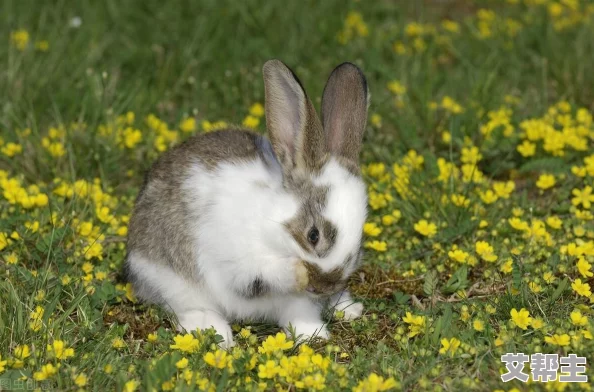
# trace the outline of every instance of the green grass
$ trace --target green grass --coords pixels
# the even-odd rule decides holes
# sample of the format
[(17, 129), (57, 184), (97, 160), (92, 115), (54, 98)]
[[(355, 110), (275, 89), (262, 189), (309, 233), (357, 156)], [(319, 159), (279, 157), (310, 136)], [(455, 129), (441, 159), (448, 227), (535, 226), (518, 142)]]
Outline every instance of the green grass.
[[(4, 0), (0, 20), (0, 273), (0, 389), (23, 389), (52, 364), (57, 372), (35, 382), (60, 390), (191, 389), (228, 390), (297, 390), (324, 386), (326, 390), (373, 390), (371, 372), (393, 381), (397, 390), (589, 390), (589, 384), (501, 382), (501, 355), (508, 352), (576, 354), (588, 357), (594, 348), (591, 337), (593, 298), (578, 283), (593, 284), (589, 264), (594, 262), (594, 230), (590, 206), (575, 197), (593, 185), (594, 171), (592, 113), (594, 109), (594, 3), (587, 1), (334, 1), (101, 1), (64, 1), (45, 2)], [(217, 121), (241, 125), (254, 103), (265, 103), (261, 67), (270, 58), (281, 59), (296, 71), (317, 108), (326, 78), (335, 65), (347, 60), (360, 65), (367, 77), (373, 101), (362, 155), (364, 175), (369, 185), (370, 211), (364, 268), (353, 276), (350, 288), (367, 309), (357, 321), (330, 320), (331, 340), (309, 344), (327, 363), (301, 347), (268, 354), (258, 353), (258, 345), (278, 329), (269, 325), (240, 325), (251, 330), (250, 337), (240, 338), (229, 365), (222, 370), (203, 361), (204, 354), (216, 351), (213, 331), (199, 334), (200, 346), (193, 354), (174, 349), (174, 320), (162, 310), (136, 303), (118, 276), (125, 253), (125, 227), (145, 171), (161, 152), (156, 146), (169, 147)], [(303, 375), (290, 379), (280, 373), (266, 379), (259, 367), (271, 359), (276, 367), (298, 355), (310, 365)], [(534, 320), (524, 329), (510, 321), (512, 311), (525, 308)], [(47, 347), (59, 339), (75, 351), (63, 359)], [(444, 170), (444, 161), (469, 175), (483, 175), (474, 182)], [(542, 174), (554, 174), (555, 185), (544, 190), (536, 184)], [(195, 130), (183, 133), (178, 126), (186, 117), (196, 118)], [(525, 156), (517, 148), (528, 140), (536, 146), (535, 155)], [(28, 38), (21, 49), (12, 37), (17, 30), (27, 30)], [(467, 254), (463, 263), (448, 255), (456, 247)], [(486, 241), (494, 250), (481, 254), (476, 250), (478, 241)], [(443, 19), (458, 22), (458, 33), (442, 27)], [(461, 344), (457, 349), (440, 353), (445, 341)], [(19, 345), (28, 347), (30, 355), (19, 362)], [(174, 365), (184, 356), (190, 363), (184, 371)], [(388, 85), (395, 80), (405, 89), (394, 93)], [(50, 44), (46, 52), (35, 47), (44, 39)], [(497, 188), (512, 180), (513, 191)], [(255, 130), (266, 132), (263, 116)], [(77, 28), (70, 24), (75, 16), (83, 22)], [(542, 126), (522, 123), (537, 118)], [(427, 220), (427, 233), (417, 223)]]

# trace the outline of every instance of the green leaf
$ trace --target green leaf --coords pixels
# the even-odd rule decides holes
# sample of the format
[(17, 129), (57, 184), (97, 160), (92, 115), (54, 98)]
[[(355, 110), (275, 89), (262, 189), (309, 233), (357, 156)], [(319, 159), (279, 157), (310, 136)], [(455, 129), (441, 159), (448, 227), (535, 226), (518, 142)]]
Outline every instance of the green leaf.
[(566, 163), (563, 159), (556, 157), (546, 157), (548, 158), (543, 158), (531, 160), (522, 165), (519, 169), (519, 172), (524, 173), (532, 171), (544, 172), (555, 173), (564, 172), (567, 167)]
[(513, 259), (512, 268), (512, 283), (514, 288), (518, 290), (519, 290), (522, 284), (522, 274), (521, 267), (518, 262), (518, 261), (517, 257)]
[(450, 294), (462, 289), (468, 288), (468, 278), (467, 280), (468, 271), (467, 267), (464, 265), (458, 269), (452, 276), (448, 281), (441, 291), (445, 294)]
[(403, 305), (407, 303), (410, 300), (411, 296), (400, 291), (398, 291), (393, 293), (393, 297), (395, 301), (398, 305)]
[(438, 344), (441, 337), (446, 335), (446, 332), (450, 330), (452, 323), (452, 312), (451, 305), (447, 303), (443, 314), (436, 322), (434, 331), (432, 337), (432, 341), (434, 345)]
[(551, 304), (555, 302), (563, 293), (568, 287), (569, 285), (568, 280), (569, 279), (565, 278), (559, 284), (556, 289), (551, 296), (550, 300), (549, 298), (549, 303)]
[(435, 271), (428, 271), (425, 276), (425, 280), (423, 285), (423, 289), (424, 293), (428, 296), (432, 296), (435, 292), (437, 289), (438, 283), (438, 279), (437, 272)]

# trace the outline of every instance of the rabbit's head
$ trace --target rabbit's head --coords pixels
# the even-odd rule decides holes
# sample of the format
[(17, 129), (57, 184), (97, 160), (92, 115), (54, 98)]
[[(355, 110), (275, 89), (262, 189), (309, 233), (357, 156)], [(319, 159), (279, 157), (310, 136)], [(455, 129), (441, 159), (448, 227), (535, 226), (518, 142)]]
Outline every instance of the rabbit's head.
[(265, 90), (266, 121), (272, 148), (282, 170), (283, 188), (294, 195), (300, 205), (295, 216), (283, 223), (292, 253), (300, 261), (296, 270), (297, 287), (315, 296), (332, 294), (342, 289), (351, 273), (356, 269), (361, 260), (362, 230), (367, 214), (366, 186), (360, 176), (359, 155), (366, 123), (369, 96), (365, 77), (358, 67), (350, 63), (343, 63), (333, 70), (324, 89), (322, 100), (321, 121), (302, 85), (292, 71), (279, 60), (270, 60), (263, 67)]

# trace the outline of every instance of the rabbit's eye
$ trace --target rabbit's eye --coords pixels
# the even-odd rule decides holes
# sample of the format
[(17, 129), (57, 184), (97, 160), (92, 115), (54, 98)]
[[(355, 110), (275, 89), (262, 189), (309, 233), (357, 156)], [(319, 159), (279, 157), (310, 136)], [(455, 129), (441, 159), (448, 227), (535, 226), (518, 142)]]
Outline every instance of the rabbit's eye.
[(308, 241), (314, 246), (318, 243), (319, 239), (319, 231), (315, 226), (311, 228), (308, 234)]

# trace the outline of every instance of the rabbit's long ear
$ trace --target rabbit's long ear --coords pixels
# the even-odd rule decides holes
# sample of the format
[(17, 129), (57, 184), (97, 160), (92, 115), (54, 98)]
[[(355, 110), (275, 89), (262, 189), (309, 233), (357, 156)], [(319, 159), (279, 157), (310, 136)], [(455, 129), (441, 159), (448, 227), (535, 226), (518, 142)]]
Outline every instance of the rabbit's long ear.
[(321, 123), (299, 80), (289, 68), (279, 60), (271, 60), (264, 64), (263, 71), (265, 94), (266, 121), (273, 149), (282, 167), (285, 175), (292, 175), (300, 171), (315, 172), (321, 168), (325, 154), (325, 137)]
[(336, 67), (331, 74), (324, 89), (322, 101), (322, 121), (326, 136), (327, 148), (331, 154), (340, 156), (348, 160), (350, 164), (359, 165), (359, 154), (366, 125), (368, 105), (368, 89), (366, 79), (361, 70), (353, 64), (346, 62)]

